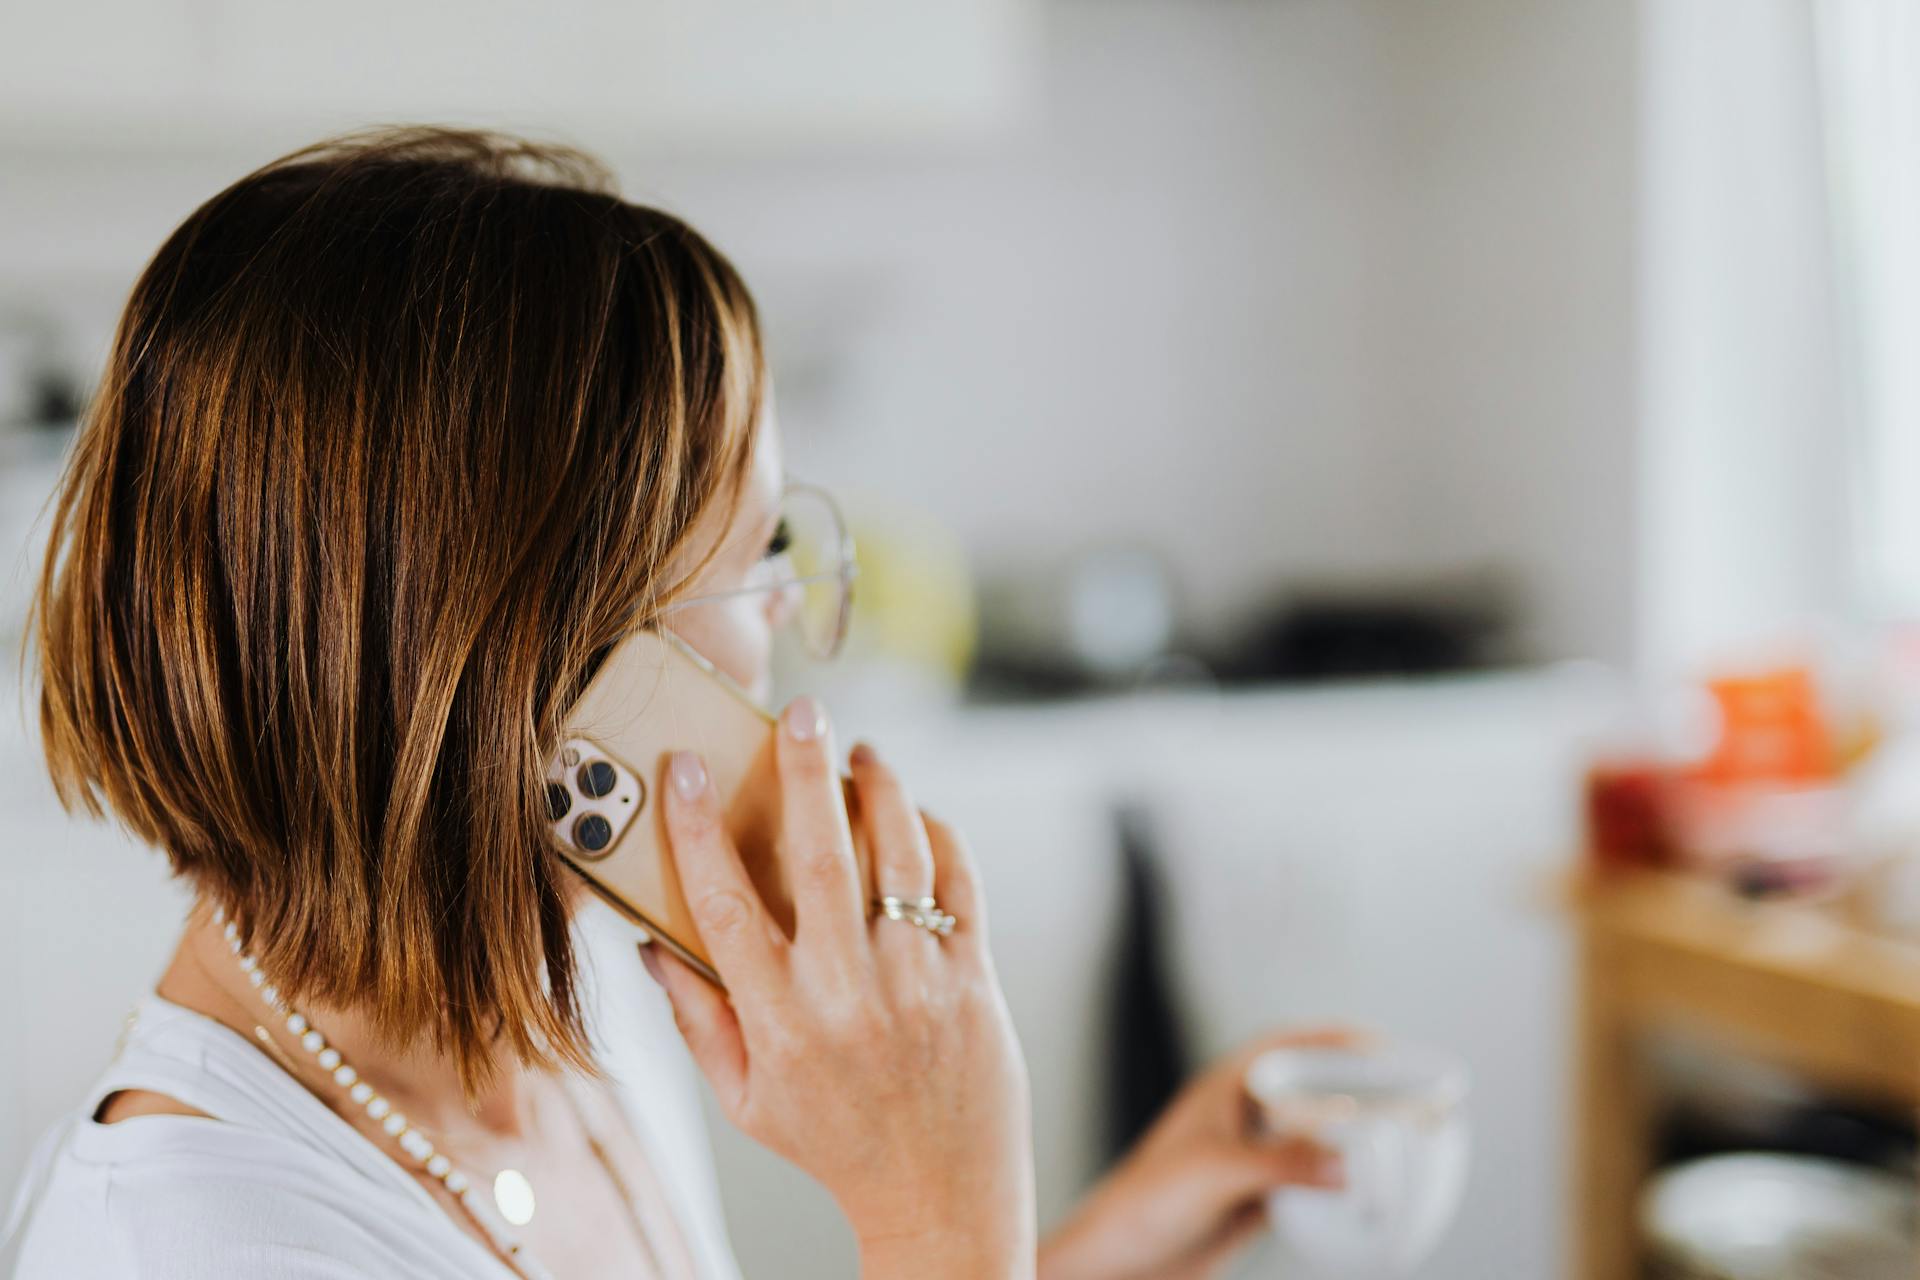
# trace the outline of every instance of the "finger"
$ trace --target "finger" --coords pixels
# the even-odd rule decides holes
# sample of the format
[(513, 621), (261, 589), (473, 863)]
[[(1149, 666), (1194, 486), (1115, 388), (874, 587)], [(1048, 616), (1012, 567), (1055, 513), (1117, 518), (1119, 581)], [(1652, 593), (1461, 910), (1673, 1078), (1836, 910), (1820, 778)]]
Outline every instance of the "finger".
[(737, 1004), (773, 991), (783, 966), (783, 935), (756, 892), (737, 851), (722, 824), (716, 796), (700, 757), (691, 751), (674, 752), (666, 769), (668, 785), (662, 788), (668, 841), (687, 905), (700, 939)]
[(1282, 1186), (1294, 1186), (1331, 1190), (1337, 1190), (1345, 1186), (1345, 1166), (1340, 1152), (1310, 1138), (1294, 1137), (1274, 1143), (1264, 1143), (1255, 1148), (1251, 1165), (1259, 1172), (1261, 1189), (1268, 1190)]
[[(1216, 1141), (1186, 1150), (1157, 1183), (1151, 1202), (1140, 1207), (1160, 1225), (1187, 1233), (1188, 1241), (1181, 1253), (1213, 1246), (1224, 1225), (1235, 1221), (1249, 1203), (1258, 1203), (1277, 1187), (1292, 1185), (1322, 1186), (1335, 1185), (1320, 1162), (1338, 1158), (1306, 1140), (1260, 1146)], [(1186, 1274), (1184, 1265), (1175, 1274)]]
[(663, 947), (644, 943), (639, 950), (647, 968), (666, 992), (676, 1024), (697, 1066), (708, 1080), (729, 1119), (734, 1118), (745, 1098), (747, 1059), (745, 1045), (735, 1013), (725, 997), (683, 961)]
[(865, 906), (853, 851), (845, 794), (834, 761), (831, 732), (824, 709), (814, 698), (803, 695), (794, 699), (781, 715), (776, 750), (781, 787), (782, 825), (781, 854), (794, 900), (796, 948), (815, 955), (846, 957), (865, 946)]
[(988, 926), (984, 892), (981, 888), (976, 864), (966, 839), (957, 828), (923, 809), (920, 812), (934, 862), (934, 895), (942, 910), (956, 917), (952, 939), (971, 939), (984, 950)]
[(916, 898), (934, 893), (934, 859), (925, 825), (902, 780), (869, 743), (861, 742), (855, 746), (849, 758), (853, 777), (858, 787), (862, 819), (870, 838), (875, 866), (876, 888), (883, 894)]
[(1245, 1200), (1283, 1186), (1336, 1189), (1344, 1185), (1344, 1168), (1339, 1152), (1306, 1137), (1292, 1137), (1272, 1142), (1220, 1144), (1195, 1157), (1188, 1180), (1190, 1194), (1211, 1212), (1219, 1213)]
[[(915, 900), (934, 895), (934, 862), (927, 830), (902, 781), (869, 744), (859, 743), (850, 755), (850, 765), (858, 793), (860, 816), (874, 863), (875, 887), (880, 894)], [(882, 945), (894, 946), (909, 945), (911, 950), (924, 954), (937, 940), (918, 927), (897, 928), (894, 922), (886, 922), (893, 940)]]

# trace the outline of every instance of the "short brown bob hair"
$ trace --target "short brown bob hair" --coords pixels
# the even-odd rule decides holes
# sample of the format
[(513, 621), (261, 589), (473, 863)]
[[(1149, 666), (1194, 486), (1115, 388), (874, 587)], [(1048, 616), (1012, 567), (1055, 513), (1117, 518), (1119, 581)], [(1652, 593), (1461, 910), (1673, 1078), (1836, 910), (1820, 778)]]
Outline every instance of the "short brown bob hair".
[(34, 609), (44, 753), (63, 804), (116, 816), (239, 922), (262, 966), (289, 995), (362, 1009), (395, 1045), (427, 1035), (477, 1090), (504, 1060), (591, 1065), (568, 921), (572, 890), (548, 837), (542, 777), (566, 711), (615, 639), (681, 594), (707, 561), (666, 582), (708, 511), (728, 522), (746, 485), (765, 378), (755, 308), (734, 268), (681, 220), (619, 199), (607, 169), (580, 151), (485, 132), (413, 127), (346, 135), (274, 160), (205, 202), (165, 241), (134, 287), (60, 491)]

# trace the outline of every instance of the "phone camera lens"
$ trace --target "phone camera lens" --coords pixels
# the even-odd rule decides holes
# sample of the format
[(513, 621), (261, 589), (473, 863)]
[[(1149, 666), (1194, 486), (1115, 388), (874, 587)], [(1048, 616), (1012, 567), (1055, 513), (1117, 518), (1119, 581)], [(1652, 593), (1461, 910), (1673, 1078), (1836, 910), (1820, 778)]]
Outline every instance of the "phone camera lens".
[(577, 775), (578, 785), (582, 793), (591, 798), (600, 798), (612, 793), (617, 783), (617, 771), (607, 760), (593, 760), (582, 766)]
[(546, 799), (550, 820), (557, 821), (566, 815), (572, 805), (571, 796), (566, 787), (558, 783), (548, 783), (546, 787)]
[(589, 852), (598, 853), (607, 848), (613, 837), (613, 827), (606, 818), (598, 814), (588, 813), (581, 816), (574, 825), (574, 840), (579, 847)]

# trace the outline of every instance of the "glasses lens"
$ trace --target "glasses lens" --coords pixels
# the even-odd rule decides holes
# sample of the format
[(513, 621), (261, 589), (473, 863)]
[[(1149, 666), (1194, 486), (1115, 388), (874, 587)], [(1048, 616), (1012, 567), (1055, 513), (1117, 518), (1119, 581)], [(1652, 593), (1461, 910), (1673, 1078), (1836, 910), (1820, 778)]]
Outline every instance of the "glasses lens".
[(786, 606), (792, 610), (791, 622), (809, 653), (817, 657), (830, 657), (838, 646), (848, 602), (847, 596), (844, 533), (836, 511), (825, 493), (797, 486), (786, 491), (781, 510), (785, 549), (776, 571), (782, 579), (793, 583)]

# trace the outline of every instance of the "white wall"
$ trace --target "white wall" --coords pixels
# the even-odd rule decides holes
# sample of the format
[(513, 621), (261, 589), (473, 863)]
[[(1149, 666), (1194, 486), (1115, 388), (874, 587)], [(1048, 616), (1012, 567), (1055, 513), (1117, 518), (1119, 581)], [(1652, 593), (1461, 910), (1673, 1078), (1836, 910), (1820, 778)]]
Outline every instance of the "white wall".
[[(1167, 549), (1203, 623), (1244, 609), (1250, 587), (1301, 579), (1498, 567), (1512, 571), (1531, 609), (1524, 646), (1538, 655), (1627, 658), (1634, 640), (1637, 399), (1634, 256), (1638, 87), (1635, 9), (1615, 2), (1316, 0), (1255, 4), (1074, 0), (1050, 5), (1043, 119), (1005, 151), (906, 166), (796, 164), (769, 172), (676, 162), (637, 167), (635, 189), (663, 192), (722, 237), (762, 280), (838, 276), (856, 316), (846, 399), (797, 418), (832, 475), (891, 488), (917, 473), (943, 477), (923, 498), (991, 562), (1070, 542), (1133, 538)], [(812, 324), (803, 286), (772, 297), (777, 343)]]
[[(1632, 6), (1528, 0), (1288, 0), (1284, 3), (1058, 0), (1043, 7), (1042, 99), (1028, 124), (1004, 136), (920, 147), (610, 148), (631, 194), (684, 211), (740, 261), (769, 314), (796, 464), (850, 491), (907, 498), (953, 525), (985, 566), (1108, 540), (1148, 542), (1168, 554), (1201, 629), (1223, 625), (1275, 581), (1507, 565), (1537, 606), (1528, 639), (1539, 654), (1625, 657), (1630, 633)], [(0, 153), (0, 300), (46, 296), (81, 322), (91, 363), (128, 281), (158, 241), (195, 203), (263, 156), (181, 145), (176, 152)]]
[(1433, 563), (1484, 562), (1511, 564), (1533, 606), (1527, 646), (1538, 654), (1626, 659), (1633, 651), (1637, 596), (1638, 319), (1635, 269), (1639, 86), (1636, 6), (1623, 0), (1446, 0), (1389, 6), (1393, 236), (1378, 296), (1394, 318), (1385, 358), (1394, 365), (1392, 414), (1397, 427), (1399, 537)]
[(1031, 0), (838, 0), (830, 7), (761, 0), (690, 6), (671, 0), (554, 0), (539, 6), (493, 6), (482, 12), (432, 0), (332, 0), (321, 23), (279, 7), (206, 0), (69, 0), (59, 5), (15, 6), (0, 50), (0, 139), (34, 145), (126, 140), (164, 151), (186, 139), (252, 146), (278, 134), (320, 134), (374, 120), (451, 118), (539, 131), (583, 129), (628, 137), (708, 140), (903, 139), (973, 132), (1003, 116), (1023, 94)]

